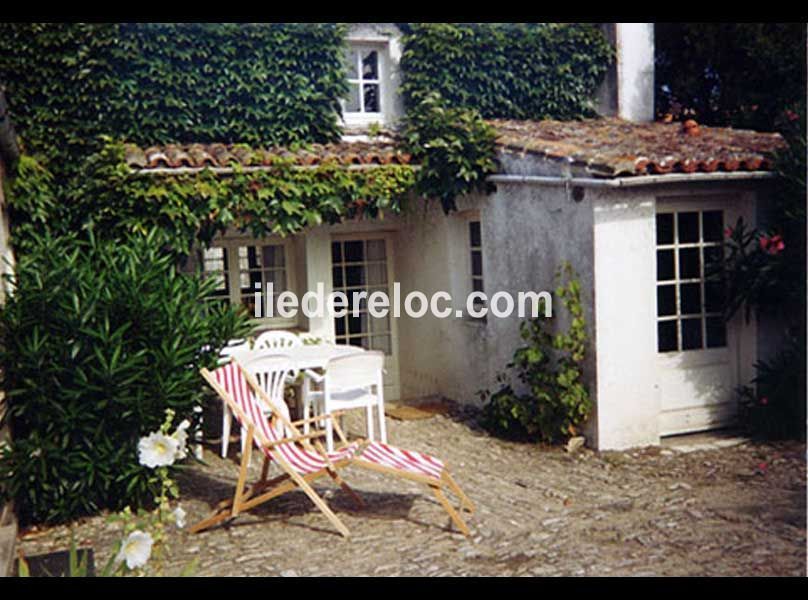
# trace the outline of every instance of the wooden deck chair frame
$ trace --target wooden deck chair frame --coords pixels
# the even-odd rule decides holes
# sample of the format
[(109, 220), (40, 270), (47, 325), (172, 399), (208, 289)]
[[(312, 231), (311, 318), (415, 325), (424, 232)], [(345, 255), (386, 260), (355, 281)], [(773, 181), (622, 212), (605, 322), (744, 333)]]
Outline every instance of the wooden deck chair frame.
[[(314, 480), (328, 475), (343, 489), (348, 492), (360, 507), (364, 505), (363, 500), (344, 482), (337, 470), (346, 466), (353, 460), (348, 458), (332, 463), (321, 443), (316, 438), (325, 437), (324, 429), (303, 435), (296, 427), (307, 422), (322, 422), (326, 419), (335, 420), (333, 415), (322, 415), (306, 420), (292, 422), (284, 417), (280, 411), (275, 409), (272, 402), (252, 375), (241, 366), (236, 359), (232, 359), (252, 390), (261, 401), (272, 410), (270, 426), (275, 426), (274, 420), (280, 420), (293, 435), (271, 442), (253, 425), (227, 391), (218, 383), (209, 370), (201, 368), (201, 374), (238, 418), (241, 423), (247, 424), (247, 436), (245, 450), (242, 454), (236, 488), (232, 498), (224, 500), (217, 505), (211, 515), (191, 527), (189, 532), (197, 533), (223, 522), (285, 493), (298, 489), (302, 490), (343, 536), (349, 537), (348, 529), (310, 485)], [(307, 474), (298, 473), (281, 455), (276, 446), (287, 443), (300, 443), (305, 449), (319, 453), (326, 463), (326, 468)], [(270, 456), (265, 455), (260, 479), (250, 487), (246, 488), (247, 471), (256, 435), (259, 444), (268, 450)], [(267, 480), (270, 457), (285, 472), (277, 477)]]
[[(433, 478), (376, 464), (362, 458), (363, 447), (370, 443), (368, 440), (362, 440), (362, 444), (355, 457), (349, 461), (349, 464), (423, 484), (430, 489), (455, 525), (466, 537), (470, 537), (471, 533), (461, 514), (464, 510), (473, 515), (475, 511), (475, 506), (450, 474), (448, 467), (445, 463), (439, 479)], [(332, 418), (342, 413), (335, 412), (323, 416), (331, 416), (331, 423), (338, 437), (343, 445), (349, 443), (337, 418)], [(456, 508), (447, 497), (445, 493), (447, 488), (458, 498), (460, 507)]]

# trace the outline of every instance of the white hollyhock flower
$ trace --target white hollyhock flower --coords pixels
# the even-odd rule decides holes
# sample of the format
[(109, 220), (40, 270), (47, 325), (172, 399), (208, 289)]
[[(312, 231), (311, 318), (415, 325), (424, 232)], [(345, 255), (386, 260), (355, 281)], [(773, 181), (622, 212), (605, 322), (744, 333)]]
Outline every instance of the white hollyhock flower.
[(159, 432), (154, 432), (147, 436), (140, 439), (138, 446), (139, 454), (139, 463), (147, 467), (152, 468), (162, 466), (167, 466), (173, 464), (176, 458), (179, 446), (179, 443), (177, 439)]
[(179, 506), (178, 505), (172, 513), (174, 517), (176, 526), (181, 529), (185, 527), (186, 523), (185, 516), (186, 518), (186, 511)]
[(138, 568), (144, 566), (148, 561), (150, 557), (154, 541), (151, 534), (137, 530), (129, 534), (129, 535), (123, 543), (119, 553), (116, 558), (116, 562), (126, 561), (127, 568), (132, 569)]
[(191, 424), (189, 420), (185, 419), (179, 425), (176, 430), (172, 435), (173, 438), (177, 440), (178, 444), (177, 457), (181, 459), (187, 457), (187, 443), (188, 435), (187, 431)]

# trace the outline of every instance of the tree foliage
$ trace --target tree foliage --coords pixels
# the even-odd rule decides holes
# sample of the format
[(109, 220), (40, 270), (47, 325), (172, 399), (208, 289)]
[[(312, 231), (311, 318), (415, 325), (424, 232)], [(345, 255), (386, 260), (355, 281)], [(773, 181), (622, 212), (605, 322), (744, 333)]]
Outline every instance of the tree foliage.
[(703, 124), (741, 127), (769, 131), (773, 129), (784, 108), (804, 98), (806, 89), (806, 27), (804, 23), (657, 23), (655, 27), (656, 59), (657, 111), (661, 114), (671, 112), (677, 115), (687, 111), (694, 112), (696, 119)]

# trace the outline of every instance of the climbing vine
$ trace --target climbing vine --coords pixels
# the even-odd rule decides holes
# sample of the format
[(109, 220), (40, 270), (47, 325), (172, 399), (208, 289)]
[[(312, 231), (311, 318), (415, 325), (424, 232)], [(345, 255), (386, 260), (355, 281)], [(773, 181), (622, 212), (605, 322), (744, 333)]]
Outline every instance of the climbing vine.
[(404, 48), (401, 63), (403, 78), (401, 90), (408, 108), (417, 106), (421, 99), (432, 92), (439, 92), (452, 107), (475, 108), (485, 118), (546, 119), (572, 119), (594, 115), (593, 97), (612, 59), (612, 49), (604, 35), (594, 25), (571, 23), (482, 23), (470, 24), (448, 23), (414, 23), (405, 25)]
[[(65, 203), (54, 207), (47, 185), (51, 180), (43, 169), (28, 157), (12, 184), (9, 200), (10, 207), (27, 222), (31, 233), (37, 233), (37, 227), (58, 226), (66, 232), (92, 228), (98, 236), (111, 237), (148, 232), (156, 227), (165, 237), (165, 243), (178, 253), (188, 253), (195, 241), (210, 242), (214, 236), (230, 227), (261, 237), (271, 234), (287, 235), (297, 233), (305, 227), (355, 218), (383, 218), (384, 214), (401, 212), (403, 199), (414, 186), (417, 169), (409, 165), (377, 165), (369, 169), (351, 169), (332, 163), (323, 163), (315, 167), (301, 168), (292, 159), (277, 157), (271, 167), (265, 170), (246, 170), (238, 165), (228, 174), (214, 173), (208, 169), (191, 173), (155, 175), (131, 170), (124, 162), (125, 146), (107, 138), (101, 151), (88, 159), (68, 187)], [(45, 210), (59, 216), (46, 222), (38, 216)]]

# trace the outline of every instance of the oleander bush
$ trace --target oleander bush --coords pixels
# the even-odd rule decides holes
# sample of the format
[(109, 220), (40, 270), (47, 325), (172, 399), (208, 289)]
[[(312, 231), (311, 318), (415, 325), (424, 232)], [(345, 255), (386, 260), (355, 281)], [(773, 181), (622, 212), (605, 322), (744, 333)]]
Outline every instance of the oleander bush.
[(13, 292), (0, 312), (0, 363), (3, 371), (12, 441), (0, 451), (0, 494), (13, 499), (22, 522), (60, 522), (102, 510), (147, 505), (157, 494), (159, 481), (137, 461), (137, 443), (142, 434), (159, 428), (169, 407), (181, 418), (197, 423), (203, 392), (198, 369), (215, 363), (215, 356), (228, 339), (245, 334), (247, 317), (233, 309), (206, 301), (215, 282), (178, 272), (173, 253), (163, 251), (159, 236), (153, 233), (103, 242), (91, 236), (43, 236), (20, 256), (13, 282)]

